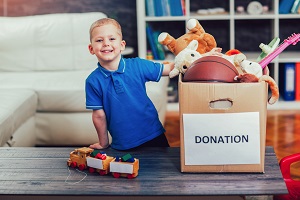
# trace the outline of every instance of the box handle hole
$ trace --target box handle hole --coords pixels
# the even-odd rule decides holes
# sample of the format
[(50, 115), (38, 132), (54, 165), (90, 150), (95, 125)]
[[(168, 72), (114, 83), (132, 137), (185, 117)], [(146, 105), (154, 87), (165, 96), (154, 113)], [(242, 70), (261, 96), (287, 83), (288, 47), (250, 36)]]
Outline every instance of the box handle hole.
[(215, 100), (210, 102), (209, 104), (210, 108), (215, 109), (228, 109), (232, 107), (233, 106), (233, 102), (231, 100), (227, 99), (218, 99), (220, 100)]

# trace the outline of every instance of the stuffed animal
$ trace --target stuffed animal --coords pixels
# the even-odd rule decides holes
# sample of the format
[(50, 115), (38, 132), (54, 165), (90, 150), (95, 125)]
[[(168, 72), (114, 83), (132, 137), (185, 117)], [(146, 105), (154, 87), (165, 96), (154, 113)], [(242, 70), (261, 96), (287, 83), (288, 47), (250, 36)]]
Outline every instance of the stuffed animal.
[(192, 64), (196, 60), (205, 56), (212, 55), (219, 56), (231, 62), (236, 68), (240, 75), (234, 79), (239, 82), (258, 82), (263, 81), (267, 82), (271, 90), (272, 94), (268, 101), (269, 104), (274, 104), (278, 100), (279, 96), (279, 90), (277, 85), (274, 79), (268, 75), (268, 68), (266, 67), (263, 74), (262, 68), (258, 63), (247, 60), (244, 54), (237, 50), (231, 50), (222, 55), (221, 48), (213, 48), (211, 51), (204, 54), (199, 54), (196, 50), (198, 45), (197, 41), (193, 40), (188, 46), (175, 57), (175, 66), (173, 70), (169, 73), (170, 79), (176, 76), (180, 73), (184, 74)]
[(198, 46), (198, 41), (196, 40), (192, 40), (185, 49), (183, 49), (176, 57), (175, 55), (175, 60), (174, 65), (175, 63), (174, 69), (169, 73), (169, 77), (172, 78), (176, 76), (180, 73), (184, 74), (189, 67), (190, 67), (193, 62), (200, 58), (204, 56), (213, 55), (220, 55), (221, 49), (222, 48), (213, 48), (211, 51), (204, 54), (200, 54), (197, 50)]
[(184, 74), (185, 72), (190, 66), (194, 61), (202, 57), (202, 55), (198, 52), (196, 50), (198, 46), (198, 42), (196, 40), (192, 40), (187, 47), (180, 52), (177, 56), (175, 56), (174, 68), (171, 72), (170, 70), (169, 77), (171, 78), (176, 77), (180, 73)]
[(210, 51), (217, 46), (215, 38), (210, 34), (205, 32), (205, 31), (197, 19), (190, 19), (187, 23), (187, 29), (189, 30), (187, 33), (176, 39), (174, 38), (166, 32), (162, 32), (159, 36), (158, 39), (159, 43), (160, 43), (168, 48), (175, 56), (179, 54), (182, 50), (186, 48), (192, 40), (196, 40), (198, 42), (198, 46), (196, 50), (198, 53), (203, 54)]
[(273, 78), (268, 75), (268, 69), (264, 70), (264, 73), (259, 63), (246, 60), (246, 56), (244, 59), (241, 57), (236, 57), (238, 58), (242, 58), (236, 61), (238, 61), (236, 66), (239, 66), (242, 70), (243, 74), (242, 72), (236, 79), (237, 81), (242, 82), (259, 82), (263, 81), (267, 82), (270, 88), (272, 94), (268, 101), (269, 104), (274, 104), (279, 98), (279, 90), (278, 86)]

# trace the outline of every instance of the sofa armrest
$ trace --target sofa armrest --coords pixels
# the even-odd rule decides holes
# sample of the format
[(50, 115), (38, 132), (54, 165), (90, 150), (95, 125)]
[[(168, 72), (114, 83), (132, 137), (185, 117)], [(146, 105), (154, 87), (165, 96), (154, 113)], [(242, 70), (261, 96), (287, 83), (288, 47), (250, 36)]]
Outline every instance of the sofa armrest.
[(169, 77), (165, 76), (167, 77), (161, 77), (160, 81), (158, 82), (147, 82), (146, 84), (146, 88), (147, 94), (153, 103), (158, 112), (159, 118), (162, 124), (164, 124), (167, 107), (167, 89), (169, 82)]

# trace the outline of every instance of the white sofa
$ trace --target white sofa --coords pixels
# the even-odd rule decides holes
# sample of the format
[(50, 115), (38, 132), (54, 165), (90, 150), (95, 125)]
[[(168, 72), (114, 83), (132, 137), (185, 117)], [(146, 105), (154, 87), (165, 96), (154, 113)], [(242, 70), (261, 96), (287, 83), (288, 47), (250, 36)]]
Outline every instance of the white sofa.
[[(78, 13), (54, 14), (20, 17), (0, 17), (1, 30), (0, 37), (0, 146), (82, 146), (97, 142), (97, 136), (91, 118), (91, 111), (85, 109), (85, 79), (96, 66), (97, 62), (95, 56), (90, 55), (87, 48), (89, 41), (89, 28), (92, 22), (100, 18), (106, 17), (104, 13), (95, 12), (91, 13)], [(160, 119), (164, 124), (166, 110), (168, 77), (163, 77), (159, 83), (147, 83), (147, 92), (158, 111)]]

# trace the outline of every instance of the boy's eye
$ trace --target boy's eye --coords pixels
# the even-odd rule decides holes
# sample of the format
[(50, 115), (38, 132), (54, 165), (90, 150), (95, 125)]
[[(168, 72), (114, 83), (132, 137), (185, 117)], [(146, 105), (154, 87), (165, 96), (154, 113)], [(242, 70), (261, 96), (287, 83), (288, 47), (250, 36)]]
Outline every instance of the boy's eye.
[(97, 42), (102, 42), (103, 40), (102, 39), (98, 39), (98, 40), (95, 41)]
[(115, 38), (110, 38), (110, 40), (115, 40)]

